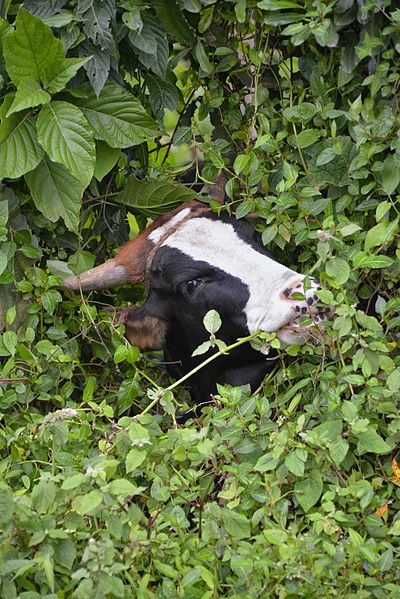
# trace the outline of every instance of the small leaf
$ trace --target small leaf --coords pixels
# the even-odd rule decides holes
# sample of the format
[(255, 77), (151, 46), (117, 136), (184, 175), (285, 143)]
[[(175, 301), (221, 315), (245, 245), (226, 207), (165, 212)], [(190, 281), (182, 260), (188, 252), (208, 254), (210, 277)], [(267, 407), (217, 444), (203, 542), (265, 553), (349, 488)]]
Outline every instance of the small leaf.
[(206, 53), (203, 45), (200, 40), (198, 40), (194, 50), (194, 54), (199, 64), (201, 69), (205, 75), (211, 75), (214, 70), (214, 65), (210, 61)]
[(382, 186), (385, 192), (390, 195), (396, 190), (400, 182), (400, 164), (392, 155), (388, 155), (384, 161), (382, 169)]
[(340, 285), (346, 283), (350, 276), (351, 271), (348, 262), (341, 258), (337, 257), (334, 257), (326, 263), (326, 273), (336, 281)]
[(298, 476), (303, 476), (304, 472), (305, 463), (308, 455), (306, 450), (299, 448), (290, 452), (285, 458), (285, 464), (289, 471)]
[(251, 533), (250, 527), (250, 523), (246, 517), (242, 514), (236, 512), (232, 510), (225, 508), (222, 513), (223, 520), (224, 526), (227, 532), (230, 536), (234, 538), (239, 539), (249, 538)]
[(114, 148), (110, 147), (107, 143), (101, 140), (96, 140), (96, 160), (94, 172), (94, 177), (100, 182), (108, 174), (118, 161), (121, 154), (120, 148)]
[(214, 310), (209, 310), (206, 314), (203, 319), (204, 326), (209, 333), (214, 334), (219, 330), (222, 324), (221, 318), (218, 312)]
[(357, 436), (359, 441), (358, 446), (358, 450), (360, 454), (368, 452), (380, 454), (385, 454), (391, 450), (391, 446), (389, 446), (375, 430), (370, 427), (365, 431), (357, 434)]
[(140, 466), (145, 460), (147, 455), (146, 451), (134, 448), (129, 451), (126, 457), (126, 471), (127, 473), (131, 472)]
[(38, 82), (28, 77), (23, 77), (19, 84), (13, 101), (7, 113), (7, 117), (14, 113), (24, 109), (37, 106), (41, 104), (46, 104), (51, 100), (51, 96), (47, 92), (43, 90)]
[(73, 502), (73, 506), (77, 513), (81, 515), (89, 515), (94, 513), (101, 504), (103, 500), (103, 494), (98, 490), (93, 490), (88, 493), (82, 496), (76, 497)]

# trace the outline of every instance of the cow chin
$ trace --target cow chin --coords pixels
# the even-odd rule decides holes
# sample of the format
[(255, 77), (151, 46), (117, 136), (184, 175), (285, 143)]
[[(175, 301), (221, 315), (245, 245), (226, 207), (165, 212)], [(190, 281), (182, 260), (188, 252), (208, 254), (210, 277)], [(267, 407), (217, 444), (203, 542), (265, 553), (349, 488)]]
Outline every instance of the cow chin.
[(304, 345), (310, 338), (310, 331), (305, 329), (306, 327), (300, 328), (302, 329), (298, 331), (293, 329), (293, 327), (286, 326), (280, 329), (276, 332), (277, 337), (280, 341), (283, 349), (291, 345)]

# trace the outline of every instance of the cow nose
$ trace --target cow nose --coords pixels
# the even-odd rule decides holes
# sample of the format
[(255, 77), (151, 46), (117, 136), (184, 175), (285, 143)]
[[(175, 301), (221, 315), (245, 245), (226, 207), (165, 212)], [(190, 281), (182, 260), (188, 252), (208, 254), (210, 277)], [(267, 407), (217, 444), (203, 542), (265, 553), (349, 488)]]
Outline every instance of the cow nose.
[(320, 289), (320, 285), (314, 278), (310, 278), (310, 287), (306, 289), (304, 287), (304, 278), (292, 281), (281, 293), (280, 297), (283, 301), (288, 302), (293, 310), (295, 317), (308, 314), (309, 315), (313, 315), (313, 320), (319, 320), (319, 317), (323, 315), (326, 310), (320, 307), (317, 307), (318, 299), (316, 292)]

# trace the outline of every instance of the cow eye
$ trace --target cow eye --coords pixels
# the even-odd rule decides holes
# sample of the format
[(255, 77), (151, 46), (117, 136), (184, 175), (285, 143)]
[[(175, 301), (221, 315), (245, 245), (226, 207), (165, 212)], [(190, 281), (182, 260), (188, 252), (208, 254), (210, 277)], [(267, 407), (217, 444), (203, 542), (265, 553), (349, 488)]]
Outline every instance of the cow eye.
[(192, 280), (186, 281), (184, 284), (185, 291), (189, 294), (192, 294), (194, 290), (197, 286), (199, 282), (198, 280), (194, 279)]

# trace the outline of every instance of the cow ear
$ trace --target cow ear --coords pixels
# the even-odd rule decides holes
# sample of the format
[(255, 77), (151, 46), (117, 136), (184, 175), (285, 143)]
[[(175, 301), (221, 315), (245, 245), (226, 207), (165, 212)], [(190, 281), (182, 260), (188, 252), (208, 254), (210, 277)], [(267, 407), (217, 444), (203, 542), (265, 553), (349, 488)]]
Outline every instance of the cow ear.
[(151, 316), (146, 313), (145, 306), (141, 306), (120, 310), (118, 314), (118, 321), (125, 325), (125, 336), (131, 344), (138, 347), (143, 351), (164, 349), (165, 343), (167, 328), (167, 322), (157, 317)]

